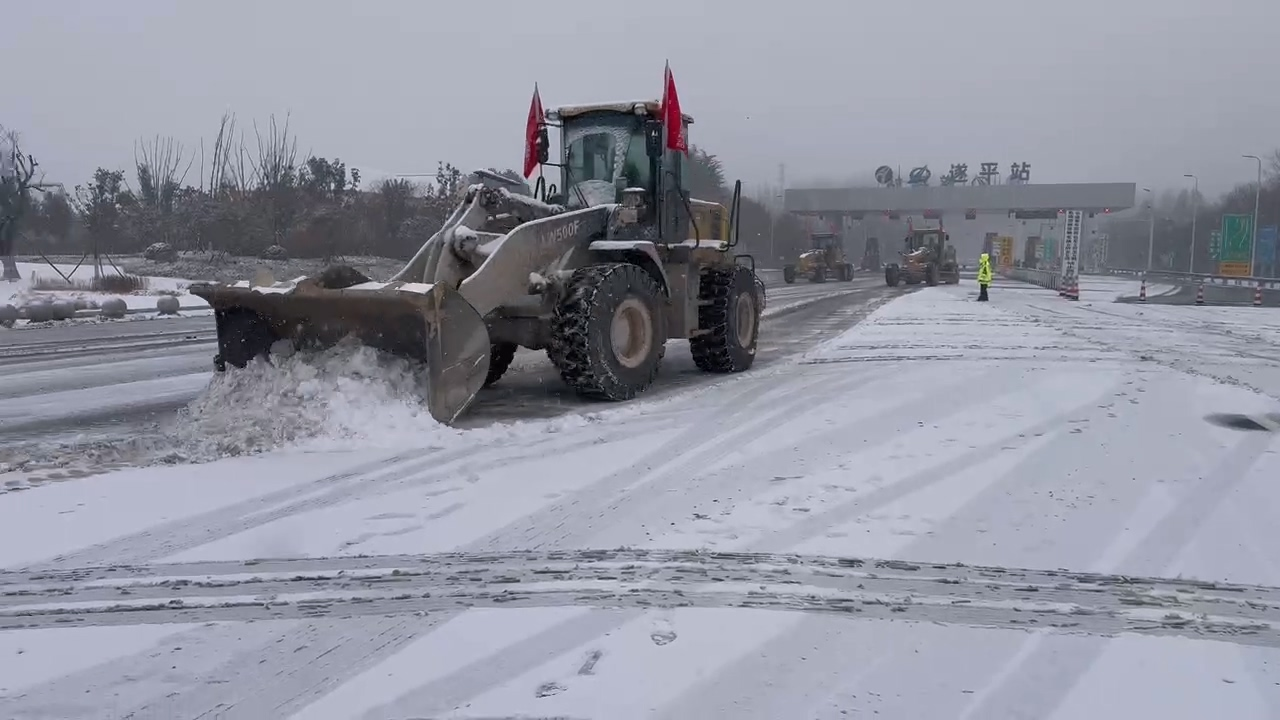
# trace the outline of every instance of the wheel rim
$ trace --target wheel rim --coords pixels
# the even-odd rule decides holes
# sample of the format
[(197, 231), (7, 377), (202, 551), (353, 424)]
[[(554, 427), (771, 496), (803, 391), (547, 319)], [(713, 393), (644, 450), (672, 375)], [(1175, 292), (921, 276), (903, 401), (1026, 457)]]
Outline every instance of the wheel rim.
[(635, 368), (642, 364), (650, 353), (654, 342), (652, 323), (652, 316), (648, 307), (637, 298), (628, 298), (621, 303), (614, 312), (611, 330), (611, 343), (614, 354), (620, 365), (626, 368)]
[(754, 298), (748, 294), (740, 294), (737, 299), (735, 311), (735, 332), (739, 345), (743, 347), (749, 346), (752, 337), (754, 337), (756, 318)]

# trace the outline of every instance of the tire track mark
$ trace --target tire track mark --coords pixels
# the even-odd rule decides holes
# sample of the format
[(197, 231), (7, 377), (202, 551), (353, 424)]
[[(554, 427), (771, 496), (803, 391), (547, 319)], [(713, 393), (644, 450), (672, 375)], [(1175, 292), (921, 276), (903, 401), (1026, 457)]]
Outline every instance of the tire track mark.
[(640, 617), (643, 611), (636, 608), (622, 609), (592, 609), (584, 615), (562, 621), (526, 639), (508, 645), (500, 651), (461, 667), (443, 677), (420, 686), (409, 693), (362, 714), (365, 720), (385, 718), (420, 717), (424, 714), (445, 713), (488, 691), (528, 672), (579, 646), (593, 641)]
[[(746, 412), (754, 404), (767, 402), (769, 395), (759, 395), (757, 387), (747, 387), (735, 401), (708, 409), (707, 422), (690, 423), (688, 430), (630, 465), (582, 487), (569, 496), (463, 546), (462, 550), (502, 549), (507, 547), (538, 548), (557, 542), (557, 538), (546, 538), (549, 533), (571, 538), (575, 525), (585, 518), (599, 518), (618, 502), (617, 497), (635, 493), (661, 478), (690, 471), (699, 466), (719, 459), (737, 450), (740, 444), (762, 436), (774, 429), (774, 423), (811, 402), (810, 391), (828, 392), (832, 388), (825, 377), (806, 379), (798, 390), (787, 387), (776, 390), (772, 394), (786, 394), (789, 398), (757, 417), (720, 434), (702, 434), (703, 429), (713, 426), (715, 418), (732, 418)], [(871, 375), (851, 375), (844, 383), (850, 386), (871, 381)]]
[[(1045, 472), (1047, 456), (1065, 454), (1058, 442), (1047, 442), (1021, 457), (1006, 471), (931, 530), (930, 534), (910, 541), (896, 557), (938, 560), (948, 557), (973, 557), (986, 551), (975, 547), (979, 539), (972, 528), (994, 525), (1009, 510), (1003, 502), (1022, 493), (1063, 491), (1064, 474), (1052, 470)], [(1064, 522), (1048, 525), (1044, 530), (1063, 534), (1062, 543), (1054, 543), (1056, 564), (1066, 567), (1088, 567), (1092, 559), (1100, 556), (1128, 522), (1129, 512), (1101, 517), (1087, 515), (1085, 525), (1091, 532), (1080, 538), (1076, 523)], [(1169, 438), (1158, 420), (1167, 413), (1178, 413), (1185, 399), (1170, 392), (1151, 391), (1143, 393), (1144, 408), (1123, 436), (1123, 448), (1158, 447)], [(1160, 468), (1183, 468), (1189, 457), (1195, 457), (1197, 447), (1185, 445), (1173, 453), (1143, 461), (1144, 470), (1153, 474)], [(1118, 383), (1095, 396), (1082, 420), (1092, 423), (1111, 410), (1109, 404), (1097, 405), (1099, 399), (1116, 399), (1117, 389), (1130, 387), (1133, 377), (1122, 377)], [(1070, 492), (1105, 497), (1106, 486), (1114, 482), (1114, 476), (1095, 473), (1087, 480), (1088, 486), (1070, 485)], [(1085, 446), (1082, 450), (1097, 450), (1100, 443), (1105, 454), (1107, 444), (1091, 438), (1088, 432), (1070, 434), (1065, 426), (1054, 429), (1055, 441), (1076, 441)], [(1147, 487), (1126, 483), (1116, 491), (1123, 492), (1132, 509), (1143, 500)], [(1030, 440), (1019, 443), (1023, 448)], [(1083, 423), (1070, 423), (1082, 428)]]
[(499, 449), (481, 461), (469, 461), (477, 454), (471, 446), (400, 453), (388, 461), (376, 462), (360, 468), (364, 472), (346, 472), (241, 502), (192, 517), (182, 518), (57, 557), (42, 566), (63, 569), (120, 562), (148, 562), (184, 551), (292, 516), (343, 503), (387, 494), (411, 485), (422, 486), (436, 484), (469, 472), (480, 472), (521, 460), (540, 457), (551, 451), (567, 452), (601, 442), (596, 436), (583, 439), (571, 439), (553, 448), (522, 445)]
[[(936, 422), (964, 409), (961, 402), (949, 410), (936, 410), (937, 396), (974, 395), (980, 391), (983, 397), (990, 399), (1014, 392), (1015, 386), (1005, 383), (992, 383), (1001, 373), (991, 370), (974, 377), (965, 377), (940, 390), (933, 388), (922, 390), (909, 389), (897, 398), (900, 402), (878, 415), (842, 423), (811, 436), (793, 447), (761, 457), (754, 455), (707, 473), (693, 473), (689, 476), (666, 476), (667, 483), (658, 487), (646, 486), (643, 496), (637, 493), (631, 506), (616, 506), (609, 508), (616, 521), (602, 523), (607, 529), (601, 533), (581, 533), (564, 540), (562, 544), (590, 544), (607, 546), (632, 542), (642, 533), (641, 520), (650, 521), (656, 517), (688, 516), (701, 498), (710, 501), (732, 488), (753, 498), (771, 489), (771, 479), (780, 474), (795, 471), (833, 447), (838, 447), (849, 438), (858, 438), (869, 447), (874, 447), (899, 435), (903, 425), (917, 425), (922, 415)], [(819, 381), (820, 392), (844, 392), (848, 389), (821, 385), (826, 379)], [(818, 373), (820, 378), (829, 378), (832, 373)], [(776, 423), (770, 420), (769, 431), (776, 429)]]
[[(217, 622), (171, 636), (139, 652), (62, 676), (23, 691), (20, 697), (6, 699), (6, 710), (16, 717), (81, 717), (102, 712), (101, 697), (110, 697), (113, 718), (215, 718), (223, 720), (285, 717), (396, 652), (461, 611), (434, 613), (429, 618), (407, 614), (390, 617), (372, 616), (340, 620), (323, 618), (291, 621), (265, 621), (252, 631), (244, 625)], [(98, 701), (79, 702), (86, 688), (93, 688)]]
[[(76, 593), (51, 596), (46, 602), (0, 612), (0, 628), (240, 621), (297, 616), (309, 620), (431, 614), (472, 608), (581, 607), (638, 610), (681, 607), (754, 608), (976, 626), (1047, 630), (1093, 635), (1123, 632), (1163, 636), (1208, 637), (1242, 645), (1280, 648), (1280, 588), (1093, 573), (775, 554), (619, 550), (485, 555), (445, 554), (426, 558), (432, 572), (410, 577), (389, 566), (381, 577), (365, 577), (369, 590), (339, 572), (324, 578), (292, 578), (273, 581), (284, 591), (269, 602), (247, 590), (236, 597), (207, 594), (201, 585), (186, 585), (170, 599), (151, 598), (131, 606), (103, 602), (69, 608)], [(575, 627), (581, 616), (562, 621), (555, 634), (589, 631)]]
[[(1203, 525), (1221, 505), (1227, 496), (1243, 482), (1249, 471), (1271, 445), (1271, 435), (1244, 437), (1231, 453), (1175, 506), (1140, 543), (1115, 564), (1121, 567), (1141, 563), (1150, 567), (1167, 567), (1195, 536)], [(1024, 699), (1019, 692), (1038, 676), (1053, 676), (1055, 682), (1038, 684), (1038, 707), (1051, 710), (1060, 706), (1107, 648), (1105, 643), (1082, 644), (1068, 648), (1052, 648), (1038, 642), (1018, 667), (975, 709), (979, 717), (1007, 717), (1010, 709), (1020, 707)]]
[[(831, 528), (849, 522), (858, 517), (880, 509), (907, 496), (921, 491), (949, 479), (951, 474), (975, 467), (991, 459), (992, 453), (1006, 447), (1019, 448), (1044, 434), (1060, 429), (1069, 417), (1078, 413), (1088, 405), (1097, 401), (1091, 398), (1042, 421), (1006, 434), (992, 441), (909, 474), (890, 484), (849, 500), (813, 513), (799, 522), (761, 537), (747, 546), (752, 550), (761, 551), (794, 547), (819, 536)], [(1112, 392), (1123, 384), (1118, 383), (1106, 392)]]

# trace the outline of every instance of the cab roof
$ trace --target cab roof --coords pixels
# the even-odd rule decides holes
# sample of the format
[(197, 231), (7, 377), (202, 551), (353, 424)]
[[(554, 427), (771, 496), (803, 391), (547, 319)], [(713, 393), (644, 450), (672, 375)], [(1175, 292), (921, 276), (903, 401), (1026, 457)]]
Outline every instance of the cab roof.
[[(661, 110), (661, 103), (657, 100), (628, 100), (585, 104), (565, 105), (546, 112), (547, 120), (558, 121), (578, 117), (589, 113), (602, 112), (620, 114), (635, 114), (639, 108), (645, 115), (658, 116)], [(682, 118), (685, 124), (693, 124), (694, 120), (690, 115), (682, 113)]]

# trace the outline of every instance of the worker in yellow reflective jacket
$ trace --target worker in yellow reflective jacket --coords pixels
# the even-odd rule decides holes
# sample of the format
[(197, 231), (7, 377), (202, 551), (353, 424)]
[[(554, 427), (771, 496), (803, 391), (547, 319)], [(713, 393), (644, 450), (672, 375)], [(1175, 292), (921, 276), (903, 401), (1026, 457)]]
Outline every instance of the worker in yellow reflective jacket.
[(984, 252), (979, 256), (979, 264), (977, 278), (980, 289), (978, 301), (984, 302), (989, 300), (988, 293), (988, 288), (992, 281), (992, 272), (990, 258), (989, 254)]

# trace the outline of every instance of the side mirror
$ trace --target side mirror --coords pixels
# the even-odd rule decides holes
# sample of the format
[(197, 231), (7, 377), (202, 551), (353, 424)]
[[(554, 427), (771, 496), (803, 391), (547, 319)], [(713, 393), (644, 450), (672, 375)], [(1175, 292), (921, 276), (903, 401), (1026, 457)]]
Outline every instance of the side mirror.
[(738, 245), (741, 222), (741, 214), (740, 210), (742, 185), (740, 180), (736, 180), (732, 197), (730, 209), (729, 228), (728, 246), (733, 247)]
[(663, 148), (662, 145), (662, 125), (659, 121), (650, 119), (645, 121), (645, 137), (646, 153), (649, 158), (656, 158), (661, 157)]
[(548, 132), (545, 125), (539, 126), (536, 141), (536, 152), (539, 164), (547, 164), (549, 160), (549, 147), (550, 145)]

